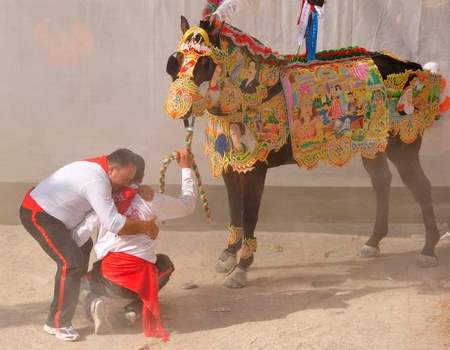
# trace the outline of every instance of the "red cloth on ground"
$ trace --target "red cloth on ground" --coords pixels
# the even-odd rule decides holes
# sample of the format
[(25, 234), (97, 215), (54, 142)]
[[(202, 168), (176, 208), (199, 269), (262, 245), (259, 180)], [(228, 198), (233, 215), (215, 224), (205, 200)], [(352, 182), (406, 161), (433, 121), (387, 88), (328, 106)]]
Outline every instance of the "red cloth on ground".
[(142, 314), (143, 326), (145, 336), (160, 338), (165, 341), (169, 340), (169, 334), (163, 327), (160, 317), (160, 308), (158, 296), (158, 273), (155, 265), (145, 260), (135, 256), (120, 252), (111, 252), (102, 260), (101, 267), (101, 272), (104, 277), (113, 282), (138, 294), (143, 302), (143, 310)]

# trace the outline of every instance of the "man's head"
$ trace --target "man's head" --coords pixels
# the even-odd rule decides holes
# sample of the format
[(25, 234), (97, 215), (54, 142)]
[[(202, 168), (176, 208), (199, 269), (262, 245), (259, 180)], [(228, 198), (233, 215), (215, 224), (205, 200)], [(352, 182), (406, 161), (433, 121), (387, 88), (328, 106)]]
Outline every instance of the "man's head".
[(107, 156), (109, 167), (108, 173), (112, 186), (113, 190), (119, 189), (123, 186), (127, 186), (132, 183), (136, 174), (137, 169), (136, 160), (136, 154), (130, 150), (126, 149), (118, 149)]
[(134, 177), (132, 181), (133, 184), (139, 185), (142, 183), (145, 173), (145, 161), (140, 155), (136, 154), (135, 153), (135, 158), (136, 172)]

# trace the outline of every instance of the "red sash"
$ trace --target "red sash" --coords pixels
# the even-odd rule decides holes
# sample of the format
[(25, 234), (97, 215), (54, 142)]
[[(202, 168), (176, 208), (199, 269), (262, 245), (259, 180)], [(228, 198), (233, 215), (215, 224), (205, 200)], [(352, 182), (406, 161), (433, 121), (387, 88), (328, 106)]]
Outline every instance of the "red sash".
[[(160, 308), (158, 294), (158, 272), (155, 265), (141, 258), (128, 254), (120, 252), (109, 252), (103, 259), (101, 265), (101, 272), (104, 277), (118, 285), (133, 291), (138, 294), (143, 303), (142, 315), (144, 334), (149, 337), (157, 337), (167, 341), (169, 338), (169, 334), (163, 327), (160, 317)], [(134, 198), (138, 191), (129, 187), (124, 187), (121, 191), (113, 194), (114, 201), (118, 211), (122, 214), (126, 213)]]
[(99, 157), (84, 159), (84, 161), (86, 161), (96, 163), (101, 166), (104, 171), (108, 174), (109, 168), (107, 157), (108, 156), (99, 156)]
[(145, 260), (135, 256), (120, 252), (109, 252), (103, 259), (101, 265), (101, 272), (104, 277), (113, 282), (138, 294), (143, 303), (142, 317), (144, 334), (148, 337), (155, 337), (160, 338), (165, 341), (169, 341), (169, 334), (163, 327), (160, 317), (160, 308), (158, 294), (158, 275), (156, 265)]
[(22, 203), (22, 207), (31, 211), (36, 212), (44, 212), (44, 211), (40, 206), (30, 195), (30, 192), (35, 188), (31, 188), (26, 194), (24, 198)]

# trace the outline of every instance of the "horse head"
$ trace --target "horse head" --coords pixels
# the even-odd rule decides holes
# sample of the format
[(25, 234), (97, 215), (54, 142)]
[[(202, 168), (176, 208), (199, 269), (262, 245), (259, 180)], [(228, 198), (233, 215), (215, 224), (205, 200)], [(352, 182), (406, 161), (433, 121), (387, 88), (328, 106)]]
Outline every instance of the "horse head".
[(220, 41), (219, 36), (221, 27), (221, 23), (216, 21), (201, 21), (199, 26), (190, 26), (186, 18), (181, 15), (181, 26), (182, 36), (177, 46), (177, 51), (168, 58), (166, 71), (173, 78), (165, 104), (165, 109), (168, 115), (173, 119), (186, 119), (192, 114), (197, 116), (202, 115), (205, 109), (205, 97), (200, 91), (199, 87), (205, 82), (210, 81), (218, 64), (225, 59), (225, 53), (220, 48)]

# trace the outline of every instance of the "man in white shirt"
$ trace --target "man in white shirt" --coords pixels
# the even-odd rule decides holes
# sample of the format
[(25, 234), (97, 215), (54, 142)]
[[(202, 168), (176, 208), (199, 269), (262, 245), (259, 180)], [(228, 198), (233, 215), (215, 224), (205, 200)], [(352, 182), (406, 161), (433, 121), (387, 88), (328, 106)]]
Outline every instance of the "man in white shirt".
[[(149, 336), (155, 336), (163, 338), (167, 336), (159, 319), (159, 307), (157, 292), (167, 283), (174, 268), (172, 263), (166, 255), (156, 254), (156, 240), (148, 235), (121, 236), (116, 234), (102, 224), (98, 225), (96, 214), (87, 215), (85, 222), (75, 229), (73, 235), (80, 237), (90, 234), (99, 226), (98, 238), (95, 247), (98, 261), (94, 265), (83, 284), (80, 300), (87, 310), (91, 312), (95, 325), (95, 333), (100, 334), (109, 331), (111, 326), (105, 313), (104, 304), (99, 296), (112, 296), (125, 298), (133, 300), (127, 308), (129, 313), (140, 314), (142, 309), (143, 316), (144, 333)], [(181, 194), (177, 198), (156, 192), (151, 201), (147, 201), (130, 188), (117, 193), (115, 197), (116, 205), (128, 218), (144, 220), (155, 218), (158, 222), (186, 216), (193, 213), (195, 209), (196, 189), (192, 167), (192, 156), (186, 149), (179, 153), (179, 165), (181, 169), (182, 177)], [(143, 173), (143, 159), (137, 173)], [(152, 327), (148, 325), (152, 322), (158, 326)], [(146, 273), (140, 273), (147, 269)]]
[(99, 220), (108, 230), (120, 236), (144, 233), (154, 239), (158, 233), (158, 227), (153, 220), (141, 220), (128, 218), (118, 212), (112, 197), (112, 191), (130, 184), (136, 172), (136, 163), (137, 155), (128, 149), (119, 149), (109, 155), (71, 163), (61, 168), (52, 174), (27, 193), (20, 208), (20, 217), (23, 225), (46, 253), (51, 258), (57, 263), (57, 271), (55, 281), (54, 295), (47, 321), (44, 326), (44, 330), (62, 340), (71, 341), (78, 339), (79, 335), (71, 323), (78, 299), (81, 277), (87, 270), (90, 250), (92, 246), (92, 240), (87, 240), (80, 248), (71, 235), (71, 230), (81, 222), (89, 211), (93, 211), (97, 213)]

